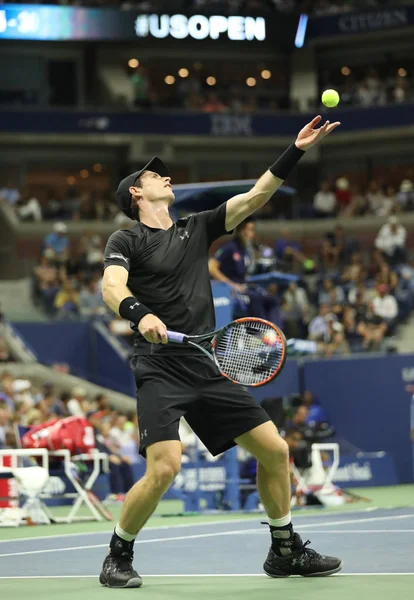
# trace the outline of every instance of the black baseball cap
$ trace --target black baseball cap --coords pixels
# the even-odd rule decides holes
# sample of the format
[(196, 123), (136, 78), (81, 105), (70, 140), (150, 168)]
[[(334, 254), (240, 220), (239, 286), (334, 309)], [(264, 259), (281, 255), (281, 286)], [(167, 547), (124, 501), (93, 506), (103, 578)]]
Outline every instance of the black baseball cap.
[(120, 208), (128, 218), (133, 219), (131, 208), (131, 203), (132, 197), (129, 191), (129, 187), (134, 186), (136, 179), (141, 176), (143, 172), (148, 170), (156, 173), (163, 177), (169, 177), (169, 172), (163, 161), (157, 157), (153, 157), (142, 169), (128, 176), (121, 181), (116, 192), (116, 201)]

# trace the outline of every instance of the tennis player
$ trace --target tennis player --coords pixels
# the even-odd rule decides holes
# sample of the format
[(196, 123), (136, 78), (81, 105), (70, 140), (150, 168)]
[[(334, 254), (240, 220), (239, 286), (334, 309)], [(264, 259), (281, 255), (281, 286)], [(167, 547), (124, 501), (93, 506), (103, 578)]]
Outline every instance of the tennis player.
[(321, 555), (309, 548), (293, 530), (290, 511), (290, 488), (288, 447), (267, 414), (247, 391), (221, 375), (213, 362), (196, 349), (182, 345), (167, 344), (166, 328), (190, 335), (200, 335), (215, 329), (214, 307), (208, 268), (208, 250), (213, 241), (229, 233), (270, 199), (306, 151), (334, 130), (340, 123), (327, 121), (320, 128), (321, 116), (317, 116), (300, 131), (296, 140), (260, 178), (250, 191), (233, 197), (216, 209), (203, 212), (173, 222), (169, 214), (174, 195), (167, 167), (157, 156), (141, 169), (122, 180), (116, 194), (118, 204), (126, 215), (138, 221), (132, 229), (118, 231), (111, 235), (106, 246), (102, 297), (113, 311), (131, 322), (136, 332), (131, 366), (136, 380), (141, 453), (146, 459), (146, 473), (127, 495), (100, 574), (100, 583), (113, 588), (141, 587), (143, 581), (133, 567), (133, 542), (180, 471), (181, 447), (178, 430), (180, 418), (184, 416), (194, 431), (213, 455), (217, 455), (238, 444), (252, 454), (258, 461), (257, 488), (268, 517), (271, 535), (271, 547), (264, 564), (265, 573), (273, 577), (330, 575), (342, 569), (341, 559)]

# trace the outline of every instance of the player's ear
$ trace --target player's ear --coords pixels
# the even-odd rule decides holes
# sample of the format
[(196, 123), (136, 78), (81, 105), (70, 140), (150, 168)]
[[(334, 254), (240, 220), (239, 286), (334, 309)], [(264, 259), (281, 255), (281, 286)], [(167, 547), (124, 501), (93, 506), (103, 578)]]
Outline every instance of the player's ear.
[(135, 196), (140, 196), (140, 188), (139, 188), (135, 186), (131, 186), (129, 189), (129, 191), (131, 195), (137, 197)]

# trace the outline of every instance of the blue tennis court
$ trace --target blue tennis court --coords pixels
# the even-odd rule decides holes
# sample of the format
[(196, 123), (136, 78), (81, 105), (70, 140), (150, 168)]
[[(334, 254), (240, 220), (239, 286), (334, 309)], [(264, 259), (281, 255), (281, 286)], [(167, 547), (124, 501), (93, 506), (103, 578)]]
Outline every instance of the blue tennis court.
[[(242, 598), (253, 592), (263, 598), (271, 598), (281, 590), (302, 591), (309, 598), (323, 598), (325, 593), (334, 592), (336, 598), (362, 598), (367, 591), (384, 599), (399, 588), (402, 599), (410, 597), (414, 580), (414, 508), (393, 508), (300, 516), (296, 521), (296, 528), (304, 540), (309, 538), (317, 549), (327, 554), (340, 555), (344, 561), (344, 569), (341, 574), (329, 578), (308, 580), (293, 578), (286, 580), (271, 580), (262, 573), (261, 567), (269, 546), (268, 528), (260, 524), (261, 516), (223, 521), (199, 522), (151, 527), (143, 531), (136, 543), (135, 564), (145, 580), (143, 588), (135, 592), (149, 598), (163, 598), (167, 597), (207, 599), (212, 594), (220, 598)], [(96, 532), (25, 538), (0, 542), (0, 576), (4, 597), (52, 597), (60, 591), (71, 598), (84, 593), (93, 598), (105, 592), (116, 599), (119, 594), (132, 593), (122, 590), (101, 591), (97, 577), (109, 540), (108, 531)]]

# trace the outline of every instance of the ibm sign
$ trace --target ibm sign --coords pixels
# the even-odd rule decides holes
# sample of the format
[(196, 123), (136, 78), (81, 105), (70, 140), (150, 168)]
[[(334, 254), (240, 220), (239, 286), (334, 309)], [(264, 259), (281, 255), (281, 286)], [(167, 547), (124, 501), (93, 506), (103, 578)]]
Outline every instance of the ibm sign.
[(264, 41), (266, 37), (266, 25), (264, 17), (222, 16), (214, 16), (194, 15), (190, 17), (181, 14), (169, 15), (152, 15), (139, 15), (135, 22), (135, 31), (137, 36), (144, 38), (150, 36), (159, 39), (170, 37), (178, 39), (192, 38), (198, 40), (226, 38), (233, 41), (237, 40), (242, 41)]

